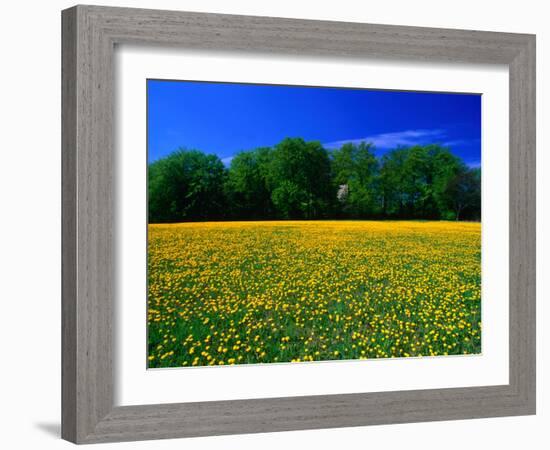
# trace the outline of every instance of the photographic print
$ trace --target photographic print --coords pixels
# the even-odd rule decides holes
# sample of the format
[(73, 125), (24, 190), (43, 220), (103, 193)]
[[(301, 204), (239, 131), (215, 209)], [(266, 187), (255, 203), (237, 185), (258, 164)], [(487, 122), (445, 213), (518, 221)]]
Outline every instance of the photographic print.
[(158, 368), (465, 355), (481, 354), (481, 94), (416, 92), (327, 87), (294, 86), (149, 79), (147, 83), (148, 210), (147, 367)]

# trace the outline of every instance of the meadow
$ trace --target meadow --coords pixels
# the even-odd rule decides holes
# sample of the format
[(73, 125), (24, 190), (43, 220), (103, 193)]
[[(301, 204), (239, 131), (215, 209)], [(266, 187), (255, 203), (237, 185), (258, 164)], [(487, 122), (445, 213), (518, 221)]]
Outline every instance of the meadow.
[(481, 224), (472, 222), (368, 221), (265, 221), (261, 222), (213, 222), (148, 225), (148, 368), (377, 358), (474, 354), (481, 352)]

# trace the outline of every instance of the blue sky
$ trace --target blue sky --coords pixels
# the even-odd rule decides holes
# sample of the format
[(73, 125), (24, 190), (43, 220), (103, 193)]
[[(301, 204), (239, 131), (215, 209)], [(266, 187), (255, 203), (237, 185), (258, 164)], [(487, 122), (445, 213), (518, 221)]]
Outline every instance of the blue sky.
[(481, 96), (476, 94), (455, 94), (388, 91), (360, 89), (305, 87), (156, 80), (148, 80), (148, 157), (150, 162), (158, 159), (181, 147), (200, 150), (218, 155), (227, 166), (233, 156), (240, 151), (276, 144), (286, 137), (300, 137), (321, 142), (328, 148), (336, 148), (346, 142), (370, 141), (374, 143), (378, 155), (398, 146), (433, 143), (444, 144), (471, 166), (479, 166), (481, 158)]

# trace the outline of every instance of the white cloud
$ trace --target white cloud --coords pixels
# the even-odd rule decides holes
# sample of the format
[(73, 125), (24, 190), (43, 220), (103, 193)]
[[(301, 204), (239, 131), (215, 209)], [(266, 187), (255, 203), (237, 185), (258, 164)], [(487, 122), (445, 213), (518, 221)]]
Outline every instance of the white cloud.
[(401, 146), (410, 146), (431, 143), (437, 141), (441, 142), (445, 138), (446, 134), (445, 130), (439, 129), (417, 129), (415, 130), (407, 130), (395, 132), (377, 134), (360, 138), (356, 138), (326, 143), (322, 144), (327, 148), (338, 148), (347, 143), (358, 144), (362, 142), (371, 142), (376, 148), (385, 149), (395, 148)]
[(221, 160), (224, 165), (229, 166), (231, 162), (234, 157), (233, 155), (222, 159)]
[(443, 145), (449, 147), (455, 147), (459, 146), (475, 144), (475, 143), (479, 144), (480, 143), (480, 139), (456, 139), (458, 140), (454, 140), (443, 142), (442, 146)]

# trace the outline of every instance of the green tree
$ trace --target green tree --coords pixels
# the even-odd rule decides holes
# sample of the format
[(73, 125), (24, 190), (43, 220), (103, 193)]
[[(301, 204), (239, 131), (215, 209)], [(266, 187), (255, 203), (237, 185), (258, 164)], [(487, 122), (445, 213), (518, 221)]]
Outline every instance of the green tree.
[(446, 192), (449, 182), (461, 169), (463, 163), (446, 148), (438, 145), (430, 145), (426, 146), (415, 146), (407, 148), (399, 148), (389, 152), (382, 158), (379, 183), (382, 202), (382, 209), (385, 215), (407, 218), (418, 218), (431, 219), (448, 218), (449, 214), (448, 194)]
[(384, 216), (397, 217), (404, 217), (406, 198), (405, 165), (408, 155), (408, 148), (398, 148), (387, 153), (382, 156), (380, 170), (378, 187), (381, 198), (382, 208), (382, 213)]
[(434, 145), (428, 147), (430, 158), (430, 168), (433, 199), (439, 213), (439, 218), (444, 219), (448, 219), (454, 217), (446, 199), (446, 191), (450, 181), (463, 169), (464, 165), (460, 158), (454, 155), (446, 148)]
[(345, 198), (339, 198), (344, 213), (352, 217), (360, 218), (372, 216), (378, 213), (379, 193), (377, 192), (376, 179), (378, 168), (378, 162), (372, 149), (374, 147), (369, 143), (362, 142), (358, 145), (348, 143), (344, 144), (341, 148), (334, 151), (332, 157), (332, 172), (333, 178), (339, 190), (346, 188), (346, 194)]
[(228, 198), (230, 209), (234, 217), (242, 219), (257, 219), (269, 217), (272, 209), (271, 196), (267, 186), (266, 176), (267, 170), (266, 165), (268, 164), (270, 148), (260, 148), (250, 151), (239, 153), (232, 159), (226, 183), (226, 194)]
[(199, 220), (297, 218), (307, 219), (349, 217), (366, 219), (377, 218), (480, 220), (481, 214), (481, 170), (469, 168), (446, 148), (439, 145), (416, 146), (391, 150), (378, 160), (375, 156), (371, 143), (345, 144), (330, 155), (319, 142), (307, 142), (300, 138), (286, 138), (273, 148), (259, 148), (237, 154), (227, 170), (218, 157), (193, 150), (179, 150), (149, 165), (148, 170), (149, 222), (174, 222)]
[(470, 169), (463, 165), (459, 172), (452, 178), (448, 182), (445, 193), (445, 197), (449, 206), (452, 210), (457, 221), (462, 218), (467, 218), (479, 220), (481, 213), (481, 173), (479, 169)]
[(309, 197), (307, 192), (291, 180), (282, 180), (273, 191), (271, 197), (274, 204), (280, 217), (287, 219), (292, 218), (302, 217), (307, 213)]
[(161, 222), (172, 222), (222, 219), (225, 203), (224, 199), (223, 188), (226, 172), (223, 164), (216, 155), (207, 155), (199, 151), (179, 149), (166, 157), (152, 163), (148, 166), (148, 215), (150, 223)]
[(276, 212), (279, 216), (289, 218), (316, 218), (328, 216), (333, 192), (330, 174), (330, 162), (328, 153), (318, 141), (306, 142), (300, 138), (286, 138), (273, 149), (267, 169), (267, 183)]

